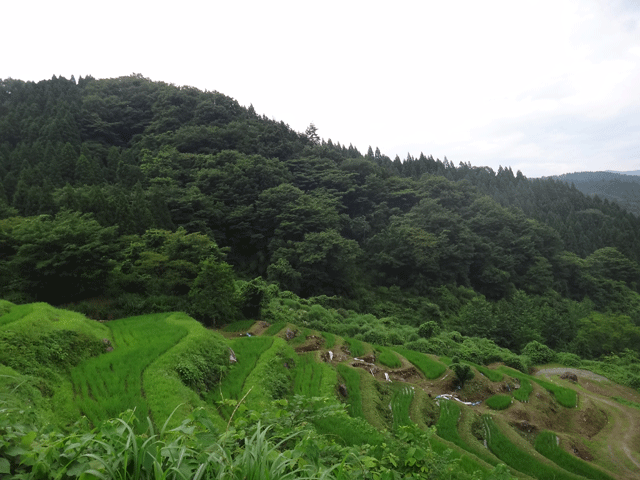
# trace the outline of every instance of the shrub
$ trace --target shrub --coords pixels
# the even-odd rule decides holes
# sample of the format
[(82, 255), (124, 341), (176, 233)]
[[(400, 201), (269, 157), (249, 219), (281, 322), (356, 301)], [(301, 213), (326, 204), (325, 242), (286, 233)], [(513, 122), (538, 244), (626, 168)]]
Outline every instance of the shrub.
[(577, 355), (573, 353), (564, 352), (560, 352), (556, 354), (556, 361), (561, 364), (565, 366), (574, 367), (580, 367), (582, 363), (582, 359)]
[(418, 333), (421, 337), (426, 338), (430, 338), (440, 333), (440, 328), (438, 324), (434, 321), (428, 321), (423, 323), (422, 323), (418, 329)]
[(452, 363), (450, 367), (454, 372), (459, 383), (461, 388), (463, 388), (466, 381), (470, 380), (475, 376), (471, 368), (468, 364)]
[(520, 371), (524, 373), (528, 373), (529, 367), (526, 357), (513, 355), (514, 356), (508, 356), (504, 361), (505, 365)]
[(533, 365), (538, 365), (542, 364), (551, 363), (556, 357), (556, 353), (552, 349), (545, 345), (537, 341), (531, 341), (522, 349), (522, 354), (530, 358)]

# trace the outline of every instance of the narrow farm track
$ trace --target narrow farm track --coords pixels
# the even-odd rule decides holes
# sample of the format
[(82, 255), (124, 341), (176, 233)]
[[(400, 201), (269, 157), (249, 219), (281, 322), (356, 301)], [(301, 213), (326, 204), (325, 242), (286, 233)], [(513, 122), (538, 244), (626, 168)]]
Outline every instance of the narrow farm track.
[[(612, 463), (619, 465), (625, 470), (626, 478), (640, 480), (640, 461), (637, 459), (640, 455), (632, 450), (633, 438), (640, 430), (640, 422), (637, 415), (631, 409), (611, 399), (604, 395), (592, 392), (583, 388), (580, 392), (581, 395), (592, 400), (595, 404), (602, 403), (608, 406), (610, 411), (612, 408), (616, 417), (612, 426), (611, 434), (607, 437), (608, 449)], [(542, 375), (546, 376), (559, 375), (565, 372), (573, 373), (580, 378), (585, 378), (594, 381), (609, 381), (605, 377), (598, 375), (586, 370), (567, 368), (544, 369), (537, 372), (536, 375)], [(628, 459), (637, 469), (631, 469), (618, 459), (613, 451), (623, 451)]]

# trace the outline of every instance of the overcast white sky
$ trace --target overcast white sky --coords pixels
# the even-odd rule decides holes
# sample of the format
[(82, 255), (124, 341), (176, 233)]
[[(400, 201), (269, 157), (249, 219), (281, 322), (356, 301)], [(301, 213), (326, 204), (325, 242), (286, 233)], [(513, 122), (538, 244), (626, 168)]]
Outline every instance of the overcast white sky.
[(140, 73), (154, 80), (218, 91), (301, 132), (313, 121), (322, 138), (357, 147), (364, 154), (370, 144), (391, 157), (424, 154), (479, 166), (510, 166), (530, 177), (588, 170), (640, 170), (640, 0), (443, 1), (413, 0), (244, 1), (240, 0), (160, 2), (112, 0), (108, 2), (21, 0), (2, 4), (0, 77), (39, 81), (55, 75), (109, 77)]

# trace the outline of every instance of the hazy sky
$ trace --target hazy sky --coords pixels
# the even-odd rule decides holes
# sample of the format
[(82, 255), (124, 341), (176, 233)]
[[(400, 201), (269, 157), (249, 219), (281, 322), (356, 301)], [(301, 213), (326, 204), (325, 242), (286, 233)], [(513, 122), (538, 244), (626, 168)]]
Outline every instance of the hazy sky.
[(510, 166), (530, 177), (586, 170), (640, 170), (640, 0), (467, 1), (334, 1), (226, 0), (162, 2), (112, 0), (108, 2), (23, 0), (4, 3), (2, 10), (0, 77), (39, 81), (55, 75), (109, 77), (140, 73), (153, 80), (218, 91), (234, 98), (242, 105), (253, 104), (258, 113), (284, 122), (301, 132), (313, 121), (321, 138), (355, 146), (364, 154), (370, 144), (391, 157), (424, 154), (479, 166)]

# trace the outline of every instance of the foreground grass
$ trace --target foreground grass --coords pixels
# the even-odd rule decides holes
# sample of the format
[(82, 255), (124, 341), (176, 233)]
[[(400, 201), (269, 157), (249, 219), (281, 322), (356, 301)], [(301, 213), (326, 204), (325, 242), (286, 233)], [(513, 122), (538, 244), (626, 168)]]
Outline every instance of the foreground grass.
[(430, 358), (424, 354), (399, 347), (393, 347), (392, 349), (404, 357), (423, 373), (427, 379), (432, 379), (439, 378), (446, 370), (447, 366)]
[(165, 313), (126, 318), (110, 322), (109, 326), (113, 335), (115, 349), (111, 352), (87, 360), (71, 370), (71, 377), (75, 393), (74, 402), (83, 413), (95, 425), (105, 418), (117, 417), (123, 411), (134, 408), (138, 419), (143, 423), (149, 414), (142, 383), (142, 374), (145, 368), (160, 355), (179, 342), (189, 331), (182, 326), (170, 325), (166, 321), (170, 314)]
[(558, 446), (556, 435), (552, 432), (548, 431), (543, 431), (536, 437), (535, 444), (535, 449), (541, 454), (566, 470), (592, 480), (613, 480), (613, 478), (607, 474), (570, 454)]

